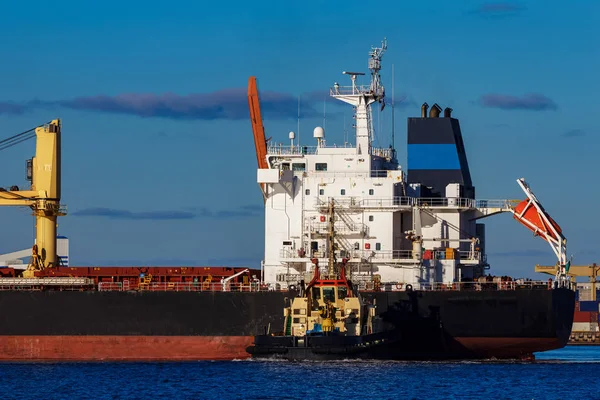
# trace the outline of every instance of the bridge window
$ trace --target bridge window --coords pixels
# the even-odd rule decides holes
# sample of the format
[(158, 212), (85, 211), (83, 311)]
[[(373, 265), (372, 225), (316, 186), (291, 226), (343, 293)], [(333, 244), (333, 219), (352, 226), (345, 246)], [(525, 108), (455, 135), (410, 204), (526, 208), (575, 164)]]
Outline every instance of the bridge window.
[(322, 288), (323, 292), (323, 300), (325, 301), (329, 300), (331, 302), (335, 302), (335, 289), (332, 287), (324, 287)]
[(308, 195), (306, 196), (310, 195), (310, 189), (306, 189), (305, 191), (305, 195)]
[(290, 164), (288, 163), (284, 163), (281, 165), (281, 169), (284, 170), (289, 170), (290, 168)]
[(347, 288), (345, 287), (338, 287), (338, 299), (342, 300), (346, 298), (347, 294)]
[(369, 189), (369, 195), (374, 195), (374, 189)]
[(296, 163), (292, 164), (292, 169), (295, 171), (305, 171), (305, 167), (306, 167), (305, 163)]
[(319, 191), (319, 195), (324, 195), (324, 189), (320, 189)]
[(315, 170), (318, 171), (327, 171), (327, 163), (316, 163), (315, 166)]
[(374, 221), (374, 216), (373, 215), (369, 215), (369, 220), (370, 222)]
[(377, 251), (381, 250), (381, 243), (376, 243), (376, 249)]
[(341, 189), (340, 193), (341, 195), (345, 195), (346, 193), (345, 189)]
[(317, 300), (321, 298), (320, 293), (320, 288), (316, 287), (313, 287), (312, 292), (312, 296), (313, 300)]

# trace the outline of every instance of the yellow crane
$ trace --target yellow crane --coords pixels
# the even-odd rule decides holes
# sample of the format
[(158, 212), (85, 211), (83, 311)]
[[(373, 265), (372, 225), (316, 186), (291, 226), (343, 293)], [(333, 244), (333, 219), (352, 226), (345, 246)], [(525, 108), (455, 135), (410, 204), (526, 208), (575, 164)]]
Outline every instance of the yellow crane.
[(0, 143), (2, 149), (34, 136), (26, 134), (35, 130), (36, 144), (35, 156), (27, 162), (27, 178), (31, 183), (31, 190), (20, 190), (15, 185), (9, 190), (0, 190), (0, 206), (27, 206), (31, 208), (36, 219), (36, 241), (32, 249), (32, 257), (26, 271), (22, 272), (24, 277), (34, 277), (35, 271), (40, 270), (58, 265), (56, 232), (57, 234), (57, 216), (66, 215), (66, 208), (60, 205), (61, 189), (61, 121), (57, 119), (48, 123), (2, 141)]
[[(596, 300), (596, 289), (597, 277), (600, 276), (600, 266), (595, 263), (589, 265), (571, 265), (567, 270), (567, 274), (575, 279), (572, 280), (575, 281), (577, 277), (589, 277), (591, 285), (591, 300), (594, 301)], [(554, 275), (557, 273), (557, 266), (547, 266), (535, 265), (535, 272), (544, 273)]]

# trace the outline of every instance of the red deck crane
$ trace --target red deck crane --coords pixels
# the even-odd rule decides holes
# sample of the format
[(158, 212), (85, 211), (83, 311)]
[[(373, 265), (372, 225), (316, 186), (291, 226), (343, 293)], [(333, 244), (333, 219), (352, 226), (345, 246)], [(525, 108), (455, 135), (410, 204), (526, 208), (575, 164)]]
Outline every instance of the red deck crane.
[[(263, 125), (260, 107), (260, 102), (258, 92), (257, 84), (255, 76), (250, 76), (248, 83), (248, 99), (250, 115), (256, 151), (258, 166), (259, 169), (268, 169), (269, 167), (266, 157), (267, 155), (267, 142)], [(261, 188), (264, 196), (265, 191), (264, 184), (261, 184)]]

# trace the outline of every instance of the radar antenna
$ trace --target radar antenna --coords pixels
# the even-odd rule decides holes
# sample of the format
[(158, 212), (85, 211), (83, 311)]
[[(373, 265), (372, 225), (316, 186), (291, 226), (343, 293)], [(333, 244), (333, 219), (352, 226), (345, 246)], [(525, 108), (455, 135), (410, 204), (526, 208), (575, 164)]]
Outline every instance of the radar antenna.
[(374, 136), (374, 130), (372, 124), (372, 112), (370, 107), (372, 103), (378, 102), (382, 104), (383, 110), (385, 93), (381, 80), (380, 74), (382, 57), (387, 48), (387, 40), (383, 39), (381, 47), (371, 47), (369, 54), (369, 69), (371, 73), (371, 80), (370, 85), (357, 85), (356, 78), (365, 74), (361, 72), (351, 71), (343, 71), (343, 74), (349, 76), (353, 86), (340, 86), (336, 81), (330, 91), (330, 96), (351, 105), (355, 108), (356, 148), (357, 154), (371, 154), (371, 143)]
[(371, 72), (371, 84), (370, 88), (372, 93), (376, 96), (378, 101), (382, 101), (384, 97), (384, 89), (381, 83), (381, 78), (379, 72), (381, 69), (381, 59), (387, 48), (387, 39), (385, 38), (383, 39), (381, 47), (371, 47), (369, 63), (369, 69)]

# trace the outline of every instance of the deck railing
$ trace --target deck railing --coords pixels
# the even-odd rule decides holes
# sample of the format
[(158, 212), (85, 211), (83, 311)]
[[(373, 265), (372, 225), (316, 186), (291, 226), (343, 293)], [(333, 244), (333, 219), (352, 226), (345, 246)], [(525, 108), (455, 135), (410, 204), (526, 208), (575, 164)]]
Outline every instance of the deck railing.
[[(154, 283), (128, 286), (121, 283), (101, 282), (97, 286), (87, 287), (77, 285), (47, 286), (30, 284), (14, 285), (0, 285), (0, 292), (7, 291), (40, 291), (44, 290), (63, 291), (93, 291), (112, 292), (125, 292), (129, 291), (142, 292), (228, 292), (232, 293), (247, 292), (270, 292), (274, 291), (285, 292), (289, 291), (289, 286), (296, 283), (291, 281), (286, 284), (268, 284), (257, 282), (247, 284), (239, 283), (226, 284), (205, 282), (199, 283), (188, 282)], [(399, 282), (381, 283), (371, 281), (367, 275), (361, 279), (355, 279), (360, 291), (367, 292), (426, 291), (507, 291), (530, 290), (551, 290), (556, 288), (556, 282), (550, 280), (546, 281), (514, 280), (510, 281), (497, 278), (493, 281), (486, 281), (443, 283), (416, 283), (408, 284)], [(567, 282), (562, 286), (575, 291), (575, 283)]]
[(247, 284), (237, 283), (225, 283), (227, 284), (208, 282), (161, 282), (141, 283), (138, 285), (125, 285), (122, 283), (102, 282), (98, 284), (98, 291), (129, 291), (133, 290), (140, 291), (162, 292), (166, 291), (187, 292), (244, 292), (268, 290), (268, 287), (259, 283), (251, 283)]
[[(422, 197), (397, 196), (391, 197), (338, 197), (333, 197), (335, 204), (342, 206), (362, 208), (383, 207), (410, 207), (417, 206), (427, 208), (482, 208), (508, 210), (513, 208), (518, 204), (519, 200), (478, 200), (467, 198), (454, 198), (436, 197), (432, 198)], [(318, 208), (327, 207), (329, 203), (330, 199), (317, 198), (314, 205)]]
[[(481, 291), (544, 290), (549, 290), (554, 289), (556, 285), (554, 281), (534, 281), (517, 279), (510, 281), (503, 280), (491, 281), (484, 281), (444, 283), (415, 283), (411, 284), (397, 283), (383, 283), (365, 282), (361, 284), (360, 290), (367, 291), (407, 291), (407, 285), (410, 290), (429, 291)], [(574, 284), (571, 282), (566, 282), (564, 287), (574, 290)]]
[[(419, 260), (424, 259), (425, 254), (421, 252), (421, 255), (416, 254), (411, 250), (343, 250), (335, 254), (339, 258), (344, 258), (368, 260)], [(330, 255), (328, 251), (315, 251), (312, 255), (307, 252), (302, 250), (286, 249), (280, 249), (280, 257), (285, 259), (308, 258), (326, 258)], [(479, 251), (461, 250), (463, 251), (455, 251), (458, 255), (457, 259), (463, 260), (485, 261), (485, 256)], [(438, 260), (442, 260), (446, 259), (446, 252), (442, 250), (431, 251), (431, 259)]]

